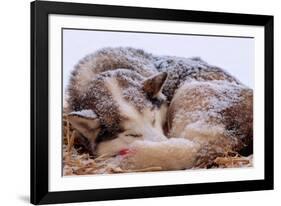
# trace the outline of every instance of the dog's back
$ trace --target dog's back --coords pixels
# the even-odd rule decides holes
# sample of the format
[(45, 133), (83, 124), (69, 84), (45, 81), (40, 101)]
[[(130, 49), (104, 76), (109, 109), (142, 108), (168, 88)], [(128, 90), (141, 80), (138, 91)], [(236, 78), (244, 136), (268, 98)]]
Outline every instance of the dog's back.
[(155, 57), (155, 63), (154, 61), (155, 66), (159, 72), (168, 72), (168, 77), (163, 88), (163, 93), (170, 102), (173, 97), (176, 90), (184, 83), (192, 81), (204, 82), (208, 81), (219, 80), (241, 84), (237, 79), (222, 69), (216, 66), (211, 65), (199, 58), (200, 57), (188, 58), (169, 56), (162, 56), (158, 57)]

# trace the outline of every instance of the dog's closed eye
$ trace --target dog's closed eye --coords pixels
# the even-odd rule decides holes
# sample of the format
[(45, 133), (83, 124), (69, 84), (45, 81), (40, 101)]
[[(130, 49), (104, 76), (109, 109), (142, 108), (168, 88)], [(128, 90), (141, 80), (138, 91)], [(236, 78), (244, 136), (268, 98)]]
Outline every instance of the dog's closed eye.
[(142, 134), (126, 134), (125, 136), (138, 137), (142, 137)]

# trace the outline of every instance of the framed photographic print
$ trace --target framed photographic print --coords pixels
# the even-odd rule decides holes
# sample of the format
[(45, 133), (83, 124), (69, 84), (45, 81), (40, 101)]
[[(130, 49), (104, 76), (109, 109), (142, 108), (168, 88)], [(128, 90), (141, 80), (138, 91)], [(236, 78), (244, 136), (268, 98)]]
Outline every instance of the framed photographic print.
[(162, 9), (55, 2), (36, 1), (31, 3), (31, 204), (42, 204), (184, 195), (217, 193), (273, 189), (273, 16)]

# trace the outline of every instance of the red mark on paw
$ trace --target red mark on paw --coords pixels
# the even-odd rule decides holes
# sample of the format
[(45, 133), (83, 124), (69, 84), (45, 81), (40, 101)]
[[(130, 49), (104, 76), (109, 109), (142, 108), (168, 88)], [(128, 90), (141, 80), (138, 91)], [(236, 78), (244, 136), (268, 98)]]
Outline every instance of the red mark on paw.
[(134, 154), (135, 151), (131, 149), (126, 149), (128, 148), (124, 149), (123, 149), (119, 151), (119, 155), (123, 156), (127, 155), (131, 155)]

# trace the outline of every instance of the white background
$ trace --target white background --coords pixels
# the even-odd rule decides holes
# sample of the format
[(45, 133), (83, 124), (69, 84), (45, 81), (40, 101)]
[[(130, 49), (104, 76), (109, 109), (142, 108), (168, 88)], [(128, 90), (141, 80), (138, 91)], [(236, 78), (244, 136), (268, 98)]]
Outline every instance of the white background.
[[(0, 40), (1, 50), (1, 72), (0, 79), (1, 99), (0, 103), (1, 113), (1, 144), (0, 191), (0, 205), (24, 205), (28, 204), (29, 198), (29, 121), (29, 97), (30, 83), (29, 71), (30, 61), (29, 48), (30, 42), (29, 5), (29, 1), (19, 0), (2, 2), (0, 15), (1, 23), (1, 36)], [(280, 108), (275, 108), (275, 175), (275, 191), (270, 191), (248, 192), (223, 194), (203, 195), (179, 197), (154, 198), (134, 200), (111, 201), (95, 203), (86, 203), (68, 204), (72, 205), (142, 205), (147, 204), (151, 205), (155, 204), (168, 205), (230, 205), (263, 205), (270, 204), (275, 205), (281, 200), (280, 179), (281, 168), (279, 164), (281, 153), (278, 147), (281, 143), (279, 136), (281, 135), (280, 124), (281, 111)], [(280, 25), (281, 15), (279, 6), (277, 5), (278, 1), (269, 0), (265, 1), (257, 1), (233, 0), (229, 1), (219, 0), (206, 1), (200, 0), (193, 1), (169, 0), (154, 1), (148, 0), (138, 0), (132, 1), (126, 0), (106, 0), (107, 4), (171, 8), (218, 11), (242, 13), (248, 13), (271, 14), (275, 15), (275, 54), (281, 54), (280, 41), (281, 31), (279, 25)], [(275, 105), (281, 105), (281, 92), (280, 94), (281, 82), (275, 81)], [(280, 71), (281, 63), (280, 58), (276, 58), (275, 63), (275, 80), (280, 79)], [(87, 2), (104, 3), (106, 1), (89, 1)]]

